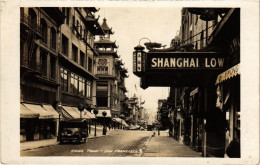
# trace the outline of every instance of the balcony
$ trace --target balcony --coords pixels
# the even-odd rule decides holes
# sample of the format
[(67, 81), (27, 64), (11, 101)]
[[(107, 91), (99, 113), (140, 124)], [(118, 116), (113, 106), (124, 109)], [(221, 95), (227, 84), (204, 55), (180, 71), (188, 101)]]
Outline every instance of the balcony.
[(43, 39), (43, 35), (39, 24), (31, 19), (30, 16), (27, 15), (23, 13), (21, 13), (20, 18), (21, 29), (27, 30), (31, 30), (36, 33), (36, 37), (40, 39)]

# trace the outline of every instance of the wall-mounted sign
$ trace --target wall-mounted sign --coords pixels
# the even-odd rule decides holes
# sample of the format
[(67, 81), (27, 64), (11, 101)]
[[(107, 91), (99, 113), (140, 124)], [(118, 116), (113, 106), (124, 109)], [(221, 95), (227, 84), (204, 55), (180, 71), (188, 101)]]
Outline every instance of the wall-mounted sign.
[(155, 52), (157, 53), (149, 52), (147, 54), (147, 70), (159, 70), (166, 69), (164, 70), (185, 69), (223, 69), (225, 66), (225, 59), (223, 55), (223, 54), (212, 52), (214, 53), (202, 52), (172, 52), (168, 53), (162, 52), (164, 53)]

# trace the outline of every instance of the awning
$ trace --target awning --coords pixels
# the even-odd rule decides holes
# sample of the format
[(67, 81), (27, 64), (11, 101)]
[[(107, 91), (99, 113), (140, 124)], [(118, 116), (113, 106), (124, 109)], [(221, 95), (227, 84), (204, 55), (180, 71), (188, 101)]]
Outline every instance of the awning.
[(51, 114), (53, 114), (54, 118), (59, 118), (59, 115), (57, 111), (50, 105), (43, 105), (43, 108)]
[(116, 122), (125, 126), (125, 127), (129, 127), (129, 126), (123, 119), (117, 118), (116, 118), (111, 119), (115, 122)]
[(31, 104), (23, 104), (25, 107), (34, 112), (39, 114), (39, 118), (42, 119), (54, 118), (54, 115), (51, 113), (45, 110), (41, 105)]
[(83, 114), (87, 116), (91, 119), (97, 118), (95, 116), (95, 115), (90, 112), (86, 110), (85, 111), (84, 109)]
[(225, 82), (224, 81), (229, 79), (238, 75), (240, 75), (240, 64), (238, 64), (236, 65), (222, 73), (218, 75), (215, 85), (220, 84), (221, 82)]
[(111, 118), (111, 111), (109, 110), (98, 110), (98, 115), (97, 113), (96, 117), (104, 117), (103, 115), (102, 114), (104, 111), (108, 114), (105, 116), (107, 118)]
[(62, 106), (63, 109), (74, 118), (80, 118), (80, 114), (75, 111), (72, 107), (64, 106)]
[(41, 114), (37, 113), (36, 113), (30, 110), (24, 106), (25, 105), (20, 104), (20, 118), (39, 118), (39, 115)]

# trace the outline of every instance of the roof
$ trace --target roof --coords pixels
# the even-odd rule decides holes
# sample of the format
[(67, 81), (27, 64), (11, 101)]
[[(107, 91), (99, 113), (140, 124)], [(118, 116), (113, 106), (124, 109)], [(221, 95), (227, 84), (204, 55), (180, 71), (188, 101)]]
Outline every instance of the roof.
[(112, 55), (116, 58), (119, 58), (118, 54), (117, 56), (117, 51), (108, 51), (98, 50), (96, 51), (100, 54), (98, 55)]
[(107, 26), (106, 17), (105, 19), (104, 17), (103, 22), (101, 26), (104, 31), (110, 33), (108, 34), (113, 34), (112, 29), (113, 28), (109, 28), (108, 24)]
[(117, 44), (116, 46), (116, 41), (112, 41), (108, 39), (100, 39), (97, 41), (95, 41), (95, 44), (99, 47), (103, 47), (107, 48), (112, 46), (114, 48), (118, 48)]

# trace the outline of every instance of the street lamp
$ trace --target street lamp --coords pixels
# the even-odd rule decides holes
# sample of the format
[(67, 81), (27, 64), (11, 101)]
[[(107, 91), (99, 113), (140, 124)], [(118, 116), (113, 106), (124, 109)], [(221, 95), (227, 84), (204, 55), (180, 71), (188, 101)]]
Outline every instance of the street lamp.
[(94, 135), (96, 138), (96, 125), (97, 121), (96, 116), (98, 114), (98, 110), (96, 109), (94, 109), (95, 119), (95, 131)]
[(122, 114), (120, 115), (121, 121), (121, 126), (123, 130), (123, 128), (122, 121), (124, 117), (124, 114)]
[(105, 116), (107, 115), (107, 112), (103, 111), (102, 114), (104, 118), (104, 122), (103, 125), (104, 123), (103, 128), (103, 135), (106, 135), (105, 120)]
[(82, 117), (82, 112), (84, 109), (84, 105), (83, 104), (79, 104), (78, 107), (79, 112), (80, 110), (80, 120)]
[[(85, 107), (87, 110), (87, 111), (91, 112), (91, 104), (86, 104)], [(89, 120), (89, 135), (91, 132), (91, 122)]]
[(59, 133), (61, 133), (60, 129), (60, 125), (61, 111), (62, 106), (61, 102), (57, 102), (57, 107), (59, 114), (58, 112), (59, 116), (58, 129), (58, 138), (60, 142), (61, 140), (61, 134)]

